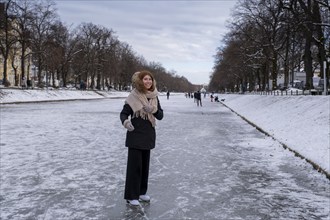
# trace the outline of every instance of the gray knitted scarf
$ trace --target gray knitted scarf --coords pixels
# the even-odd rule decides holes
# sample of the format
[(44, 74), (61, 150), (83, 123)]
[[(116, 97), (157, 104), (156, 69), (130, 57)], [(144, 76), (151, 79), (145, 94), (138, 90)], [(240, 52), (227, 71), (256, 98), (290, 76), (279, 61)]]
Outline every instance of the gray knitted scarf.
[(153, 92), (149, 91), (146, 93), (142, 93), (137, 90), (138, 89), (133, 89), (125, 101), (125, 103), (129, 104), (133, 111), (133, 118), (136, 117), (140, 117), (146, 120), (148, 119), (152, 124), (153, 127), (155, 127), (156, 123), (155, 117), (152, 113), (148, 113), (143, 110), (143, 106), (147, 104), (154, 106), (154, 109), (157, 110), (158, 102), (157, 103), (157, 98), (158, 92), (156, 88)]

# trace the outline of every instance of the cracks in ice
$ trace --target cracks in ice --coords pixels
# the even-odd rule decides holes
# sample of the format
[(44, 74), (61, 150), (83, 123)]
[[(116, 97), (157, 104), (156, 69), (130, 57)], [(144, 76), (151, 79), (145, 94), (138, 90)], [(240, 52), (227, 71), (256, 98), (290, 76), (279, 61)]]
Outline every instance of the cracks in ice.
[(128, 204), (126, 206), (126, 210), (124, 214), (125, 214), (125, 219), (129, 218), (130, 219), (134, 219), (149, 220), (149, 219), (145, 211), (143, 206), (146, 205), (143, 203), (138, 206), (134, 207)]

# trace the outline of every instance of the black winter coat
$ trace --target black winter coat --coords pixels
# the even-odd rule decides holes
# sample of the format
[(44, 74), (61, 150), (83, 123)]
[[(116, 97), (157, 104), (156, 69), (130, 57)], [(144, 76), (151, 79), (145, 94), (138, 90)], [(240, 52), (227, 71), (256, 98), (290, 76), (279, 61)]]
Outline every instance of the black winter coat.
[[(138, 149), (147, 150), (153, 149), (155, 147), (156, 135), (155, 128), (154, 128), (149, 120), (142, 119), (141, 117), (137, 117), (137, 118), (131, 118), (131, 122), (135, 129), (131, 132), (127, 131), (126, 136), (126, 141), (125, 143), (126, 147), (134, 148)], [(127, 104), (125, 104), (120, 114), (120, 119), (122, 123), (131, 116), (132, 117), (133, 113), (133, 111), (131, 107)], [(158, 109), (157, 112), (152, 115), (154, 115), (156, 119), (161, 120), (163, 117), (163, 111), (160, 105), (160, 103), (157, 96), (158, 105)]]

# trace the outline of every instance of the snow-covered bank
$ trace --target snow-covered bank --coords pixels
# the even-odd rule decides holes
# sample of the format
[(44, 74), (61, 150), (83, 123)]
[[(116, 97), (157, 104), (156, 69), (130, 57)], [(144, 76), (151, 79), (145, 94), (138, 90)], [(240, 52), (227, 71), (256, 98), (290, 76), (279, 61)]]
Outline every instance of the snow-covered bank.
[(302, 156), (318, 165), (329, 174), (330, 172), (330, 103), (329, 105), (330, 96), (271, 96), (249, 95), (221, 95), (218, 97), (225, 100), (223, 103), (241, 116), (245, 118), (279, 141), (298, 153)]
[(53, 89), (35, 90), (4, 89), (0, 89), (0, 104), (15, 103), (25, 102), (48, 101), (66, 100), (85, 99), (96, 99), (108, 97), (123, 97), (127, 96), (128, 92), (106, 91), (97, 91), (75, 90), (55, 90)]
[[(309, 160), (321, 167), (329, 176), (330, 168), (330, 96), (272, 96), (250, 95), (240, 95), (220, 94), (218, 99), (226, 99), (223, 103), (240, 115), (263, 130), (276, 139)], [(39, 101), (73, 100), (78, 99), (89, 99), (119, 97), (125, 97), (129, 94), (127, 92), (105, 91), (88, 91), (66, 90), (26, 90), (0, 89), (0, 104)], [(209, 97), (206, 97), (202, 102), (210, 102)], [(179, 96), (184, 94), (175, 94)], [(175, 95), (171, 92), (171, 96)]]

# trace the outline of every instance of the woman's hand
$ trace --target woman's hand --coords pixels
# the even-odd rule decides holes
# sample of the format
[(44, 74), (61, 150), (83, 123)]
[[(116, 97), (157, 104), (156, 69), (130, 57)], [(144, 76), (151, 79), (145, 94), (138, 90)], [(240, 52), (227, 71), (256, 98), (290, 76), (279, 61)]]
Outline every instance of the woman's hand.
[(149, 104), (143, 106), (143, 110), (148, 113), (155, 113), (156, 111), (155, 112), (155, 107)]
[(134, 126), (132, 124), (130, 120), (126, 119), (123, 124), (123, 125), (127, 130), (131, 132), (132, 131), (134, 130)]

